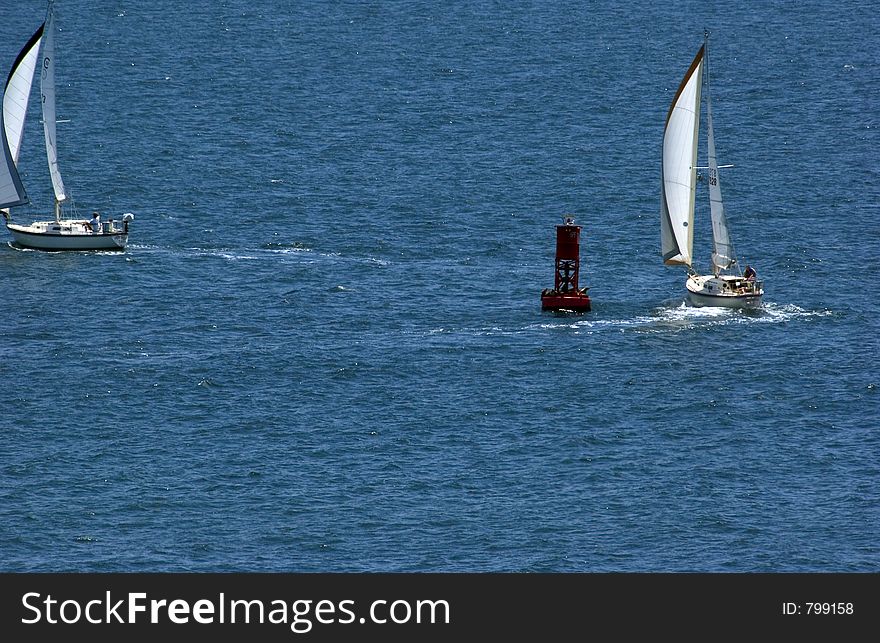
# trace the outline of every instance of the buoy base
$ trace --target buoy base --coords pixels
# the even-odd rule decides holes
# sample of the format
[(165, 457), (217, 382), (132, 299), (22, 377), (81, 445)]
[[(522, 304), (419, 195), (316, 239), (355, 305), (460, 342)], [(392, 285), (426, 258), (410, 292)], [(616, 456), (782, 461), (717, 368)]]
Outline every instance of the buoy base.
[(561, 293), (552, 289), (546, 289), (541, 293), (542, 310), (565, 310), (577, 312), (589, 312), (591, 309), (591, 302), (589, 297), (586, 293), (586, 289), (582, 289), (576, 292)]

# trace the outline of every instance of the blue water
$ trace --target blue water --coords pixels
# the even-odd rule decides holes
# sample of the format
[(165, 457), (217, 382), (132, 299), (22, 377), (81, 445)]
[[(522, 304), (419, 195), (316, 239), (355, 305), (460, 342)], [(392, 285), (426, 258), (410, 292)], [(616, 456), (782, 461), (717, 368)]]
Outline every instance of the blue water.
[[(58, 135), (61, 173), (79, 210), (135, 214), (128, 248), (122, 253), (42, 253), (13, 248), (7, 230), (0, 249), (0, 567), (5, 571), (552, 571), (878, 571), (880, 567), (880, 466), (877, 284), (880, 120), (879, 18), (874, 2), (673, 3), (497, 2), (286, 2), (230, 0), (208, 3), (59, 0), (58, 9)], [(764, 309), (751, 314), (684, 306), (684, 270), (663, 265), (659, 256), (659, 145), (671, 97), (709, 28), (716, 137), (726, 205), (741, 261), (755, 265), (766, 289)], [(583, 226), (581, 285), (590, 285), (593, 311), (576, 317), (540, 312), (540, 291), (552, 285), (555, 227), (566, 213)], [(35, 99), (20, 164), (33, 209), (13, 216), (27, 219), (52, 207)], [(0, 20), (0, 67), (5, 71), (45, 13), (43, 1), (21, 0)], [(696, 261), (709, 262), (705, 195), (697, 206)]]

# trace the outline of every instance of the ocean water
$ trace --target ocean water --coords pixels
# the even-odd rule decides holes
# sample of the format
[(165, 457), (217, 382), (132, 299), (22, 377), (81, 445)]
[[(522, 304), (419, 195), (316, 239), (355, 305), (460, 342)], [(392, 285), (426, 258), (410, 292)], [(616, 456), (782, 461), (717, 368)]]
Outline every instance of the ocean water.
[[(0, 567), (3, 571), (538, 572), (876, 572), (880, 567), (880, 468), (877, 280), (880, 119), (879, 19), (874, 2), (671, 3), (507, 2), (297, 2), (228, 0), (212, 3), (58, 0), (58, 138), (60, 171), (80, 212), (135, 213), (128, 249), (120, 253), (45, 253), (16, 249), (7, 230), (0, 248), (0, 429)], [(740, 259), (755, 266), (766, 287), (764, 307), (753, 314), (684, 305), (684, 270), (663, 266), (659, 254), (660, 141), (668, 104), (701, 42), (709, 28), (715, 130), (726, 204)], [(581, 284), (589, 286), (594, 310), (580, 316), (541, 312), (540, 291), (553, 283), (555, 227), (567, 213), (582, 227)], [(20, 167), (32, 204), (14, 218), (47, 213), (52, 202), (36, 99), (32, 101)], [(0, 67), (6, 70), (44, 16), (44, 2), (21, 0), (1, 12)], [(709, 253), (706, 195), (698, 203), (695, 254), (705, 267)]]

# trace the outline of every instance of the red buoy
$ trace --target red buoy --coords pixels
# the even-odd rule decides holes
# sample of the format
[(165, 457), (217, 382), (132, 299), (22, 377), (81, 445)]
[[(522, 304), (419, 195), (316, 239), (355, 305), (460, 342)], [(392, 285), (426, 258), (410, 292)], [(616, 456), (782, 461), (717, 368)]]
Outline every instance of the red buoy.
[(541, 294), (542, 309), (547, 310), (583, 312), (591, 311), (591, 302), (587, 293), (588, 287), (580, 288), (578, 284), (580, 261), (579, 250), (580, 226), (575, 225), (573, 217), (565, 216), (563, 224), (556, 227), (557, 233), (555, 268), (555, 280), (553, 289), (544, 289)]

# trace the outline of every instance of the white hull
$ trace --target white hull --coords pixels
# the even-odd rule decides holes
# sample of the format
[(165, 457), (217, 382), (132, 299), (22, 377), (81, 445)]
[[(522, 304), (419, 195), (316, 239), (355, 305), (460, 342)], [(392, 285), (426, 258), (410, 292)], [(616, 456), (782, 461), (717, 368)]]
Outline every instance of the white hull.
[(16, 244), (22, 247), (44, 250), (121, 250), (125, 248), (128, 236), (127, 227), (121, 227), (112, 222), (105, 224), (106, 231), (95, 234), (86, 229), (84, 221), (63, 221), (59, 222), (53, 221), (37, 222), (27, 225), (8, 223), (6, 227), (12, 235)]
[(692, 305), (698, 307), (722, 307), (748, 309), (759, 308), (762, 302), (763, 293), (762, 282), (750, 281), (734, 275), (723, 275), (716, 277), (712, 275), (690, 275), (687, 280), (686, 285), (689, 300)]

